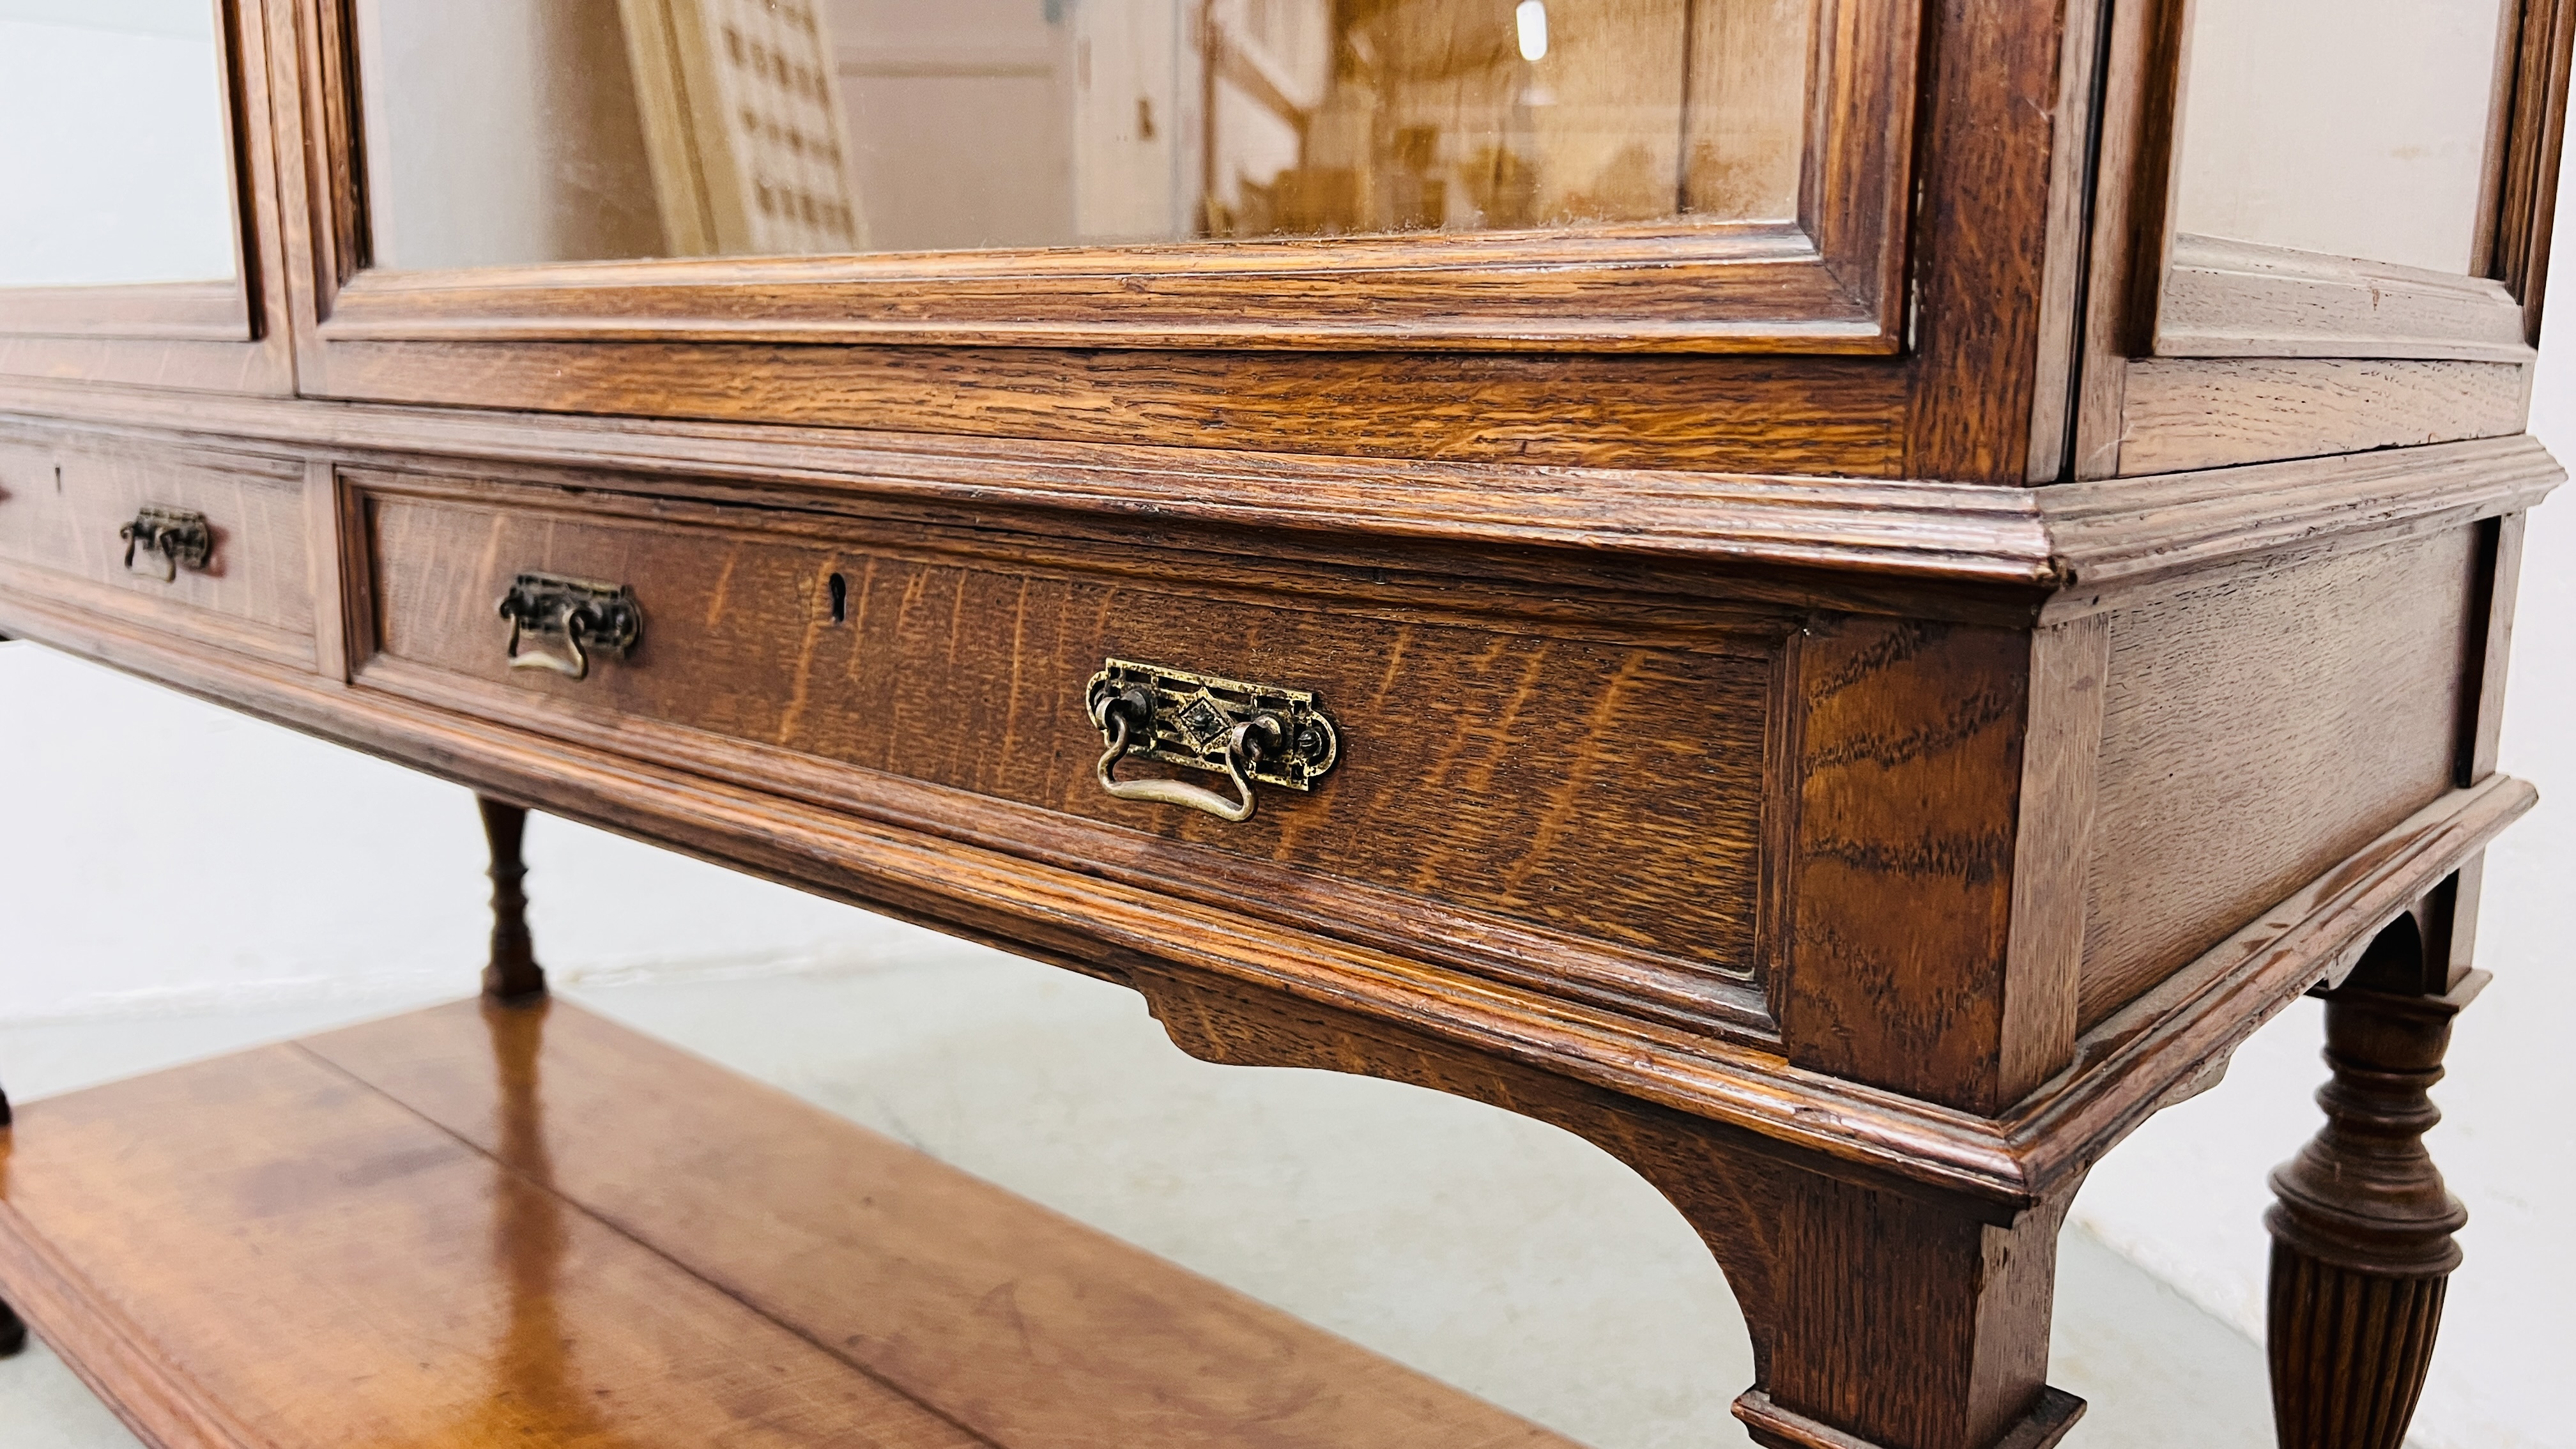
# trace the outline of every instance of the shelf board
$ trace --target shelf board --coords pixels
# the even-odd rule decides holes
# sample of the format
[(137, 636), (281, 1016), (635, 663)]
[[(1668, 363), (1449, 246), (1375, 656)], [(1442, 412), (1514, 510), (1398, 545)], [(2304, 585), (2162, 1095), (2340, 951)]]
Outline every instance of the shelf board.
[(145, 1440), (165, 1449), (454, 1449), (495, 1444), (631, 1449), (794, 1446), (1043, 1447), (1428, 1445), (1433, 1449), (1571, 1449), (1569, 1440), (793, 1098), (563, 1003), (511, 1008), (466, 1001), (24, 1105), (0, 1152), (0, 1291)]

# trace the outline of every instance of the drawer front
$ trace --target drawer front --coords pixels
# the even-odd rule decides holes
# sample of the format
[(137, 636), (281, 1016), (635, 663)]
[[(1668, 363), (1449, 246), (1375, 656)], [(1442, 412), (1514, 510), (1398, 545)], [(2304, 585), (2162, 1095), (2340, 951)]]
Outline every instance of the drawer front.
[[(1682, 997), (1754, 977), (1768, 716), (1780, 635), (1714, 634), (1653, 646), (1425, 616), (1289, 593), (1233, 595), (1171, 575), (1109, 575), (901, 546), (388, 493), (400, 480), (364, 481), (378, 656), (361, 679), (519, 716), (541, 729), (590, 729), (619, 748), (646, 749), (645, 721), (758, 747), (723, 767), (757, 772), (770, 752), (943, 787), (1155, 837), (1150, 863), (1165, 879), (1199, 861), (1222, 865), (1231, 898), (1341, 920), (1370, 913), (1363, 894), (1401, 931), (1441, 915), (1526, 926), (1637, 959), (1602, 971), (1651, 996), (1661, 980)], [(1088, 681), (1111, 657), (1313, 692), (1340, 732), (1340, 760), (1307, 794), (1263, 784), (1253, 817), (1233, 823), (1186, 807), (1111, 799), (1094, 777), (1103, 737), (1085, 713)], [(632, 650), (577, 679), (512, 666), (496, 601), (527, 571), (630, 587), (643, 619)], [(1222, 777), (1131, 760), (1118, 773), (1223, 785)]]
[[(17, 436), (0, 440), (0, 576), (8, 588), (308, 668), (314, 662), (315, 592), (302, 463), (215, 450), (131, 446), (72, 437)], [(148, 509), (204, 518), (206, 549), (201, 561), (177, 564), (143, 547), (128, 562), (128, 541), (119, 534)]]

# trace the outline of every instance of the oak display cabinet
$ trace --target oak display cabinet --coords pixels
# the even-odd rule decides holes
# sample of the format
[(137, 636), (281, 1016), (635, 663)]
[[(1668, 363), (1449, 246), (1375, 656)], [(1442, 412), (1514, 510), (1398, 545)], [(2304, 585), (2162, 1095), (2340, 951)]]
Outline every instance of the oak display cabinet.
[[(0, 260), (0, 628), (471, 786), (486, 800), (498, 910), (486, 1002), (27, 1107), (9, 1136), (0, 1290), (154, 1444), (475, 1443), (502, 1431), (536, 1442), (1548, 1444), (1546, 1432), (557, 1006), (521, 922), (521, 812), (550, 811), (1131, 986), (1194, 1056), (1367, 1073), (1496, 1103), (1586, 1136), (1650, 1180), (1700, 1231), (1744, 1307), (1760, 1371), (1735, 1408), (1760, 1443), (1804, 1449), (2042, 1449), (2083, 1407), (2044, 1382), (2055, 1235), (2089, 1166), (2303, 991), (2328, 998), (2327, 1127), (2278, 1174), (2270, 1352), (2284, 1446), (2397, 1446), (2424, 1376), (2462, 1216), (2419, 1144), (2452, 1015), (2469, 1001), (2482, 848), (2534, 799), (2493, 764), (2524, 515), (2562, 476), (2524, 429), (2576, 20), (2568, 0), (2198, 0), (568, 0), (451, 8), (381, 0), (158, 0), (122, 31), (8, 18), (18, 91), (59, 102), (21, 208), (44, 232)], [(1041, 1343), (975, 1336), (952, 1296), (1038, 1282), (1131, 1285), (1034, 1315)], [(450, 1364), (405, 1333), (469, 1300), (498, 1336)], [(316, 1397), (258, 1346), (354, 1383)], [(903, 1212), (846, 1206), (900, 1180)], [(742, 1193), (689, 1188), (717, 1160)]]

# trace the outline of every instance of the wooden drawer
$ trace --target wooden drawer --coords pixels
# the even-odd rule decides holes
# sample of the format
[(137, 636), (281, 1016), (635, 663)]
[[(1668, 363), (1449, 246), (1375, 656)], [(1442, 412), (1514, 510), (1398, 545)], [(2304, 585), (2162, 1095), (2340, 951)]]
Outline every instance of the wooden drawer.
[[(130, 622), (309, 669), (315, 662), (315, 585), (303, 463), (292, 460), (204, 448), (159, 448), (92, 440), (77, 434), (13, 434), (0, 438), (0, 586)], [(203, 515), (213, 544), (201, 568), (175, 568), (167, 579), (148, 550), (127, 564), (127, 545), (119, 532), (149, 506)]]
[[(1765, 802), (1786, 621), (1742, 615), (1585, 620), (1568, 608), (1479, 618), (1439, 604), (1444, 590), (1269, 570), (1255, 589), (1239, 579), (1249, 563), (1176, 553), (1102, 559), (1094, 549), (897, 534), (859, 521), (355, 472), (371, 561), (374, 647), (361, 681), (628, 753), (646, 754), (1280, 916), (1380, 937), (1693, 1020), (1767, 1021), (1761, 998)], [(1110, 799), (1094, 777), (1103, 737), (1085, 712), (1088, 681), (1111, 657), (1313, 691), (1339, 728), (1342, 758), (1308, 795), (1263, 785), (1254, 817), (1236, 824), (1184, 807)], [(511, 666), (496, 602), (527, 570), (630, 587), (644, 617), (632, 652), (577, 679)], [(1120, 772), (1211, 777), (1132, 761)], [(1510, 605), (1508, 591), (1481, 589), (1479, 605)]]

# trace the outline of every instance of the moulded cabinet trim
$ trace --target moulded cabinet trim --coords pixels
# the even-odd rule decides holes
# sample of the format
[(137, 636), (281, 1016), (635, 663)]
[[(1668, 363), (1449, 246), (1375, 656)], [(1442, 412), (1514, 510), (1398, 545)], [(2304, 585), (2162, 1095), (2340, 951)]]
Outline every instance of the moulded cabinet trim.
[[(1766, 222), (1676, 222), (1472, 235), (1440, 234), (799, 258), (678, 259), (401, 273), (361, 270), (367, 253), (354, 59), (344, 0), (301, 0), (307, 125), (327, 173), (311, 190), (316, 246), (330, 257), (309, 304), (324, 355), (336, 344), (574, 342), (1491, 351), (1893, 354), (1902, 348), (1904, 215), (1910, 192), (1921, 8), (1904, 0), (1820, 0), (1798, 218)], [(326, 393), (374, 396), (364, 382)]]

